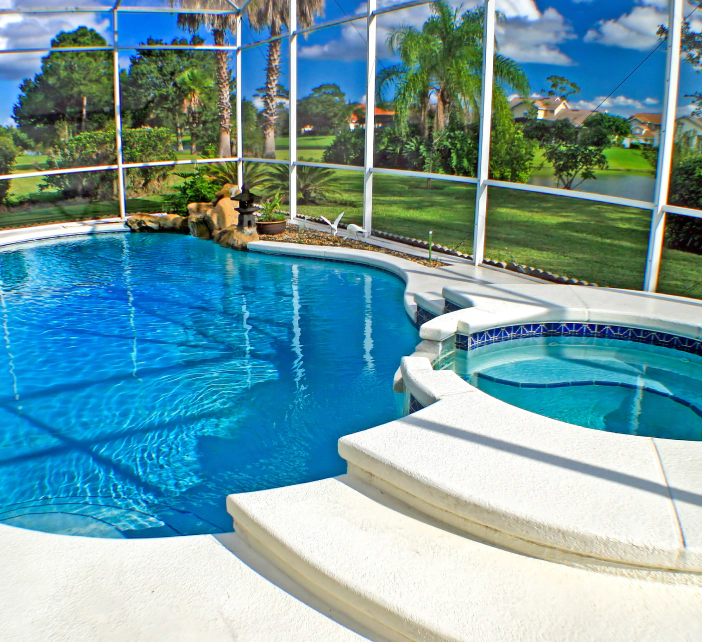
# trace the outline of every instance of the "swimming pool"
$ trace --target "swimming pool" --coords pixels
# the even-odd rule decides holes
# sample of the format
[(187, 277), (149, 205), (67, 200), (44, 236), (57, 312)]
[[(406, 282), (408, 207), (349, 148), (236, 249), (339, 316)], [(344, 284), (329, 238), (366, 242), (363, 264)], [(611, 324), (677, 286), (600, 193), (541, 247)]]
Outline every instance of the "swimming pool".
[(702, 359), (699, 355), (662, 346), (601, 337), (551, 336), (522, 338), (482, 345), (469, 350), (456, 350), (454, 366), (458, 374), (483, 391), (512, 405), (552, 418), (593, 429), (634, 435), (683, 440), (702, 440)]
[(0, 523), (58, 533), (106, 537), (147, 537), (231, 531), (232, 524), (224, 506), (227, 494), (305, 482), (344, 473), (346, 463), (337, 455), (337, 441), (341, 436), (391, 420), (398, 415), (391, 380), (402, 355), (412, 352), (418, 336), (403, 308), (403, 282), (388, 273), (349, 264), (238, 253), (188, 236), (120, 234), (36, 243), (0, 253), (1, 318), (0, 361)]

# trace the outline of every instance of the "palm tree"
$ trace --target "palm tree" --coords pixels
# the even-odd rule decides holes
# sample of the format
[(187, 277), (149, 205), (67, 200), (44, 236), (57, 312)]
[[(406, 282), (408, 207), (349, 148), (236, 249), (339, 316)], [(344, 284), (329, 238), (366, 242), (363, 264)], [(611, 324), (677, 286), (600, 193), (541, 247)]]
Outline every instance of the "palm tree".
[(184, 111), (187, 115), (191, 137), (191, 154), (196, 155), (198, 134), (201, 123), (201, 108), (203, 104), (203, 98), (207, 91), (213, 86), (213, 82), (207, 74), (198, 68), (192, 68), (186, 70), (177, 76), (176, 81), (177, 85), (181, 88), (185, 94), (184, 105)]
[[(434, 133), (442, 133), (452, 117), (461, 116), (466, 123), (471, 122), (478, 111), (481, 89), (484, 11), (480, 9), (468, 10), (461, 15), (458, 8), (454, 12), (445, 0), (437, 0), (432, 5), (432, 15), (422, 27), (421, 31), (413, 27), (403, 26), (391, 30), (386, 41), (392, 53), (400, 58), (400, 63), (384, 69), (378, 74), (378, 92), (381, 97), (390, 87), (394, 88), (394, 103), (400, 128), (406, 127), (410, 109), (418, 110), (421, 127), (425, 136), (430, 136), (428, 127), (431, 104), (435, 100)], [(496, 54), (494, 63), (496, 87), (495, 102), (506, 101), (506, 88), (514, 89), (523, 95), (529, 95), (529, 83), (523, 70), (512, 59)]]
[[(264, 108), (263, 112), (264, 118), (263, 130), (264, 136), (263, 158), (275, 158), (275, 127), (277, 119), (278, 97), (278, 82), (280, 74), (280, 63), (281, 39), (269, 42), (266, 71), (266, 81), (263, 96)], [(289, 23), (289, 0), (251, 0), (247, 6), (246, 11), (253, 30), (260, 31), (267, 28), (271, 38), (280, 36)], [(304, 28), (312, 26), (315, 16), (323, 15), (325, 0), (298, 0), (298, 26)], [(296, 131), (289, 134), (296, 135)]]
[[(231, 78), (229, 68), (229, 55), (227, 50), (217, 50), (215, 54), (217, 73), (219, 130), (218, 157), (228, 157), (232, 156), (231, 137)], [(196, 33), (203, 27), (212, 31), (215, 45), (221, 46), (226, 44), (226, 33), (236, 31), (236, 14), (221, 14), (223, 15), (187, 13), (188, 14), (178, 14), (177, 21), (178, 26), (191, 33)], [(169, 0), (172, 6), (176, 4), (185, 9), (196, 9), (202, 6), (202, 0)]]

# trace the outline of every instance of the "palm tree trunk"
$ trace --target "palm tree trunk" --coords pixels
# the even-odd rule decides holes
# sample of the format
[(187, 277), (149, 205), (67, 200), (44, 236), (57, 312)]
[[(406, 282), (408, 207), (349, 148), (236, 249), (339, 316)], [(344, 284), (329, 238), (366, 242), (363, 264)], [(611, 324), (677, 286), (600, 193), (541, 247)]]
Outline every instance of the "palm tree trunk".
[(175, 123), (175, 130), (177, 151), (181, 152), (184, 151), (183, 140), (183, 126), (178, 118)]
[(87, 132), (87, 96), (82, 96), (81, 119), (81, 132)]
[[(223, 50), (219, 50), (215, 53), (217, 66), (218, 105), (219, 127), (219, 136), (218, 153), (219, 157), (228, 157), (232, 155), (231, 140), (231, 105), (230, 98), (231, 94), (230, 85), (229, 60), (228, 51)], [(214, 40), (216, 45), (225, 45), (225, 35), (224, 31), (213, 29)]]
[[(264, 107), (263, 113), (264, 117), (263, 131), (264, 137), (264, 143), (263, 158), (275, 158), (275, 129), (277, 118), (277, 105), (278, 99), (277, 90), (280, 71), (280, 60), (281, 44), (280, 40), (273, 40), (268, 47), (268, 58), (266, 72), (265, 92), (263, 97)], [(273, 25), (270, 31), (271, 37), (279, 36), (280, 28), (278, 25)]]

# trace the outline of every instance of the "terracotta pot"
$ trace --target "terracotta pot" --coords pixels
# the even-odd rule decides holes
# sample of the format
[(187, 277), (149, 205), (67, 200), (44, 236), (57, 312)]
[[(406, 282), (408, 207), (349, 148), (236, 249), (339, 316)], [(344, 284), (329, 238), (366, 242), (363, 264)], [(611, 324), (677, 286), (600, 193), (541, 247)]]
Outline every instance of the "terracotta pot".
[(277, 221), (265, 222), (258, 221), (256, 224), (257, 231), (259, 235), (274, 235), (283, 234), (286, 230), (286, 220)]

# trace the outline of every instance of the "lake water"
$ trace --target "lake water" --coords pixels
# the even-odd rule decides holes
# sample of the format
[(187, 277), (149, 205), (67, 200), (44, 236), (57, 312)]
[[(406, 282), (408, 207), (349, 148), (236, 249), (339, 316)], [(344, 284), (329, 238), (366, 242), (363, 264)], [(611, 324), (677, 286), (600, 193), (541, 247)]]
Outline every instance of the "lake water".
[[(603, 194), (640, 200), (649, 201), (653, 200), (655, 179), (653, 174), (642, 174), (630, 172), (601, 171), (596, 173), (597, 179), (584, 181), (575, 189), (585, 192)], [(535, 171), (529, 180), (529, 184), (551, 187), (557, 187), (551, 170), (545, 169)]]

